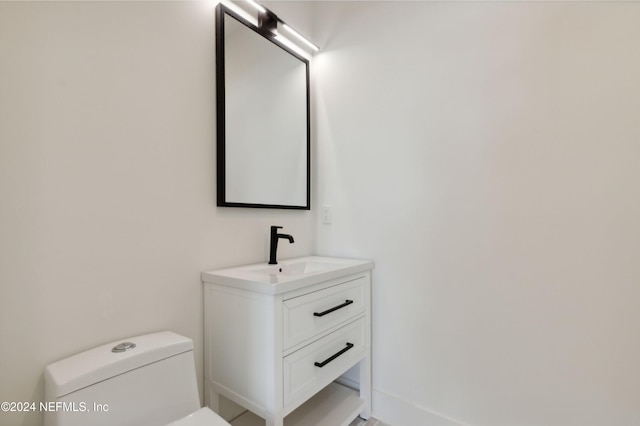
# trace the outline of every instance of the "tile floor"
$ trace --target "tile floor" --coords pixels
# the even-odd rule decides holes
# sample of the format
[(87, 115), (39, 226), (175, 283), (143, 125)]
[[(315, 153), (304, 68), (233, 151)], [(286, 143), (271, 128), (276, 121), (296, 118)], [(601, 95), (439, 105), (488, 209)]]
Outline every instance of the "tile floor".
[(356, 418), (349, 426), (389, 426), (373, 418), (370, 418), (366, 421), (360, 418)]
[[(237, 418), (230, 421), (231, 426), (251, 426), (264, 425), (265, 421), (252, 413), (245, 412), (245, 413)], [(352, 422), (351, 422), (349, 426), (390, 426), (374, 418), (370, 418), (366, 421), (358, 417)]]

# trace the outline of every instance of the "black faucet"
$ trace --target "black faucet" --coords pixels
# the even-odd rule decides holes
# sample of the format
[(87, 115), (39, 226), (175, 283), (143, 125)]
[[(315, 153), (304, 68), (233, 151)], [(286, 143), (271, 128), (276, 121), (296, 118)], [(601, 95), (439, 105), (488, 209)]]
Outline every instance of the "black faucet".
[(282, 228), (282, 226), (271, 226), (270, 251), (270, 257), (269, 264), (277, 264), (276, 255), (277, 254), (278, 240), (281, 238), (288, 239), (290, 244), (295, 242), (293, 236), (286, 234), (279, 234), (277, 230)]

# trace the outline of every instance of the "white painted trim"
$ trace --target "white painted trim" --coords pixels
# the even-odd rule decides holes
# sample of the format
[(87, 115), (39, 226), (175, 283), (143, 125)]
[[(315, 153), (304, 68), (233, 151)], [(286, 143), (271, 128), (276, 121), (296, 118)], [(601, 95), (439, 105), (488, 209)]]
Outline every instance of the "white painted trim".
[(414, 425), (429, 426), (473, 426), (468, 424), (403, 399), (398, 396), (374, 389), (372, 397), (373, 411), (372, 416), (384, 423), (394, 426)]

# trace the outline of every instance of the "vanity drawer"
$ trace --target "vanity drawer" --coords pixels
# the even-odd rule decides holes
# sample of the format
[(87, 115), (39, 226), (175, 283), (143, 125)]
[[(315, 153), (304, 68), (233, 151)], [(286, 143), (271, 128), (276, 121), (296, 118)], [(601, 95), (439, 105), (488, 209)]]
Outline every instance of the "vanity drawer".
[(365, 320), (362, 318), (306, 346), (283, 359), (283, 367), (284, 401), (285, 405), (291, 402), (303, 401), (325, 386), (359, 360), (365, 352)]
[(285, 301), (283, 305), (283, 341), (285, 350), (312, 338), (322, 332), (365, 313), (366, 309), (366, 288), (368, 281), (365, 277), (359, 277), (353, 280)]

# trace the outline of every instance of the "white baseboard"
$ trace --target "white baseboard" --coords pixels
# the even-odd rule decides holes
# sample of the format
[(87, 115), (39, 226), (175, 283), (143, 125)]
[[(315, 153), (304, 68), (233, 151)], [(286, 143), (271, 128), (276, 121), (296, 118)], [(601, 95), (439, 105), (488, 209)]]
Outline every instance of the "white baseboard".
[(377, 419), (392, 426), (472, 426), (462, 422), (420, 406), (394, 395), (374, 389), (372, 397), (372, 415)]
[(351, 379), (344, 376), (342, 376), (335, 380), (335, 382), (354, 390), (359, 390), (359, 382), (356, 381)]

